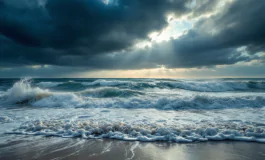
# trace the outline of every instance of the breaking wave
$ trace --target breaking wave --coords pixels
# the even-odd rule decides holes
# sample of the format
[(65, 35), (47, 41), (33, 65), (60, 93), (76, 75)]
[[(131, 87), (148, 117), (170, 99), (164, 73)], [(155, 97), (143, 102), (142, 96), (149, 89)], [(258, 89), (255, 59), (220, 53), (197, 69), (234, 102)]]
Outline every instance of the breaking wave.
[(13, 103), (20, 104), (24, 104), (39, 100), (45, 97), (47, 97), (51, 95), (51, 94), (48, 90), (44, 90), (40, 88), (31, 86), (31, 79), (29, 78), (24, 78), (26, 79), (22, 79), (14, 84), (13, 86), (4, 93), (2, 94), (0, 98), (3, 103), (8, 103), (15, 104)]

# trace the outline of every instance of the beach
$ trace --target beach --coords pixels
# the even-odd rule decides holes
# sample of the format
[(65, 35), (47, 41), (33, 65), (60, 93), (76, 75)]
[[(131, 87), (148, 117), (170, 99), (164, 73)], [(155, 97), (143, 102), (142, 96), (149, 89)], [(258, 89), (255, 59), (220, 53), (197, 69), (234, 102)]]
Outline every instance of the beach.
[[(28, 136), (16, 136), (14, 139), (4, 145), (0, 145), (0, 159), (5, 160), (18, 159), (22, 160), (35, 159), (43, 160), (54, 159), (58, 160), (61, 159), (70, 159), (105, 160), (115, 159), (116, 160), (134, 159), (153, 160), (169, 160), (173, 159), (184, 160), (253, 160), (263, 160), (265, 156), (264, 144), (252, 142), (240, 142), (230, 141), (214, 142), (216, 141), (193, 143), (179, 143), (155, 142), (123, 141), (104, 139), (57, 138), (57, 137)], [(13, 136), (12, 134), (7, 136)]]
[(200, 80), (188, 79), (184, 80), (176, 79), (20, 79), (2, 79), (0, 91), (0, 159), (108, 159), (163, 159), (232, 159), (264, 159), (265, 127), (265, 86), (264, 79), (216, 79)]
[(242, 0), (83, 0), (0, 0), (0, 160), (74, 160), (78, 159), (99, 160), (265, 160), (265, 20), (264, 16), (265, 1)]

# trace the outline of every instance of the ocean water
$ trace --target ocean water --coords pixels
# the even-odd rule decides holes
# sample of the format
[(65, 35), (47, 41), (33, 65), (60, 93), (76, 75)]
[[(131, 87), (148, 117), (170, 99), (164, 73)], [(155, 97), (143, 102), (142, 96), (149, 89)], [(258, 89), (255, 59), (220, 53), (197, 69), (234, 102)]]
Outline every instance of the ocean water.
[(69, 138), (80, 137), (85, 139), (104, 138), (132, 141), (160, 141), (194, 143), (194, 142), (232, 140), (241, 141), (252, 141), (261, 143), (265, 143), (265, 79), (35, 79), (25, 78), (23, 79), (0, 79), (0, 143), (7, 143), (10, 133), (15, 136), (24, 135), (33, 136), (37, 135), (42, 136), (54, 136), (60, 138)]

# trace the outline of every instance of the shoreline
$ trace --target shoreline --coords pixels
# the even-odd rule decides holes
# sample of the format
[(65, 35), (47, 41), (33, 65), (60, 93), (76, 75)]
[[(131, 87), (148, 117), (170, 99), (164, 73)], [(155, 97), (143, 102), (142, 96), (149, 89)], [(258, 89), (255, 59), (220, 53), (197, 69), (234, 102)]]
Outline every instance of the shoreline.
[(117, 160), (122, 159), (153, 159), (157, 160), (170, 159), (175, 159), (177, 158), (181, 160), (206, 159), (218, 159), (249, 160), (253, 159), (257, 160), (261, 160), (265, 158), (264, 144), (255, 142), (229, 141), (213, 141), (193, 143), (181, 143), (159, 142), (150, 142), (126, 141), (107, 139), (92, 139), (70, 138), (47, 137), (39, 136), (18, 136), (10, 135), (13, 139), (8, 141), (4, 144), (0, 144), (0, 160), (15, 159), (44, 159), (83, 159), (96, 160), (113, 159)]

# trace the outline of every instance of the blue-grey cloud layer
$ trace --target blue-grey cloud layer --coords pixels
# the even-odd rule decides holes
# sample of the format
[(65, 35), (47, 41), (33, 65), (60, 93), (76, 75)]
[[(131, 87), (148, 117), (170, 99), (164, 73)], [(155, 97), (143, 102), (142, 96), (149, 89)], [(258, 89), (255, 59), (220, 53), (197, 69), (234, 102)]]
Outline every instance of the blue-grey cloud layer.
[[(131, 69), (154, 68), (160, 65), (164, 65), (169, 68), (183, 68), (200, 67), (229, 64), (234, 64), (241, 61), (246, 62), (256, 59), (263, 59), (257, 53), (265, 51), (265, 1), (237, 0), (226, 6), (223, 11), (207, 18), (200, 18), (201, 15), (209, 12), (213, 12), (218, 1), (212, 0), (199, 1), (195, 7), (187, 7), (191, 1), (181, 0), (112, 0), (110, 4), (106, 5), (101, 0), (34, 0), (30, 1), (22, 0), (2, 0), (0, 3), (0, 25), (1, 62), (0, 66), (5, 67), (10, 67), (28, 65), (42, 65), (46, 64), (50, 65), (74, 67), (83, 67), (95, 69)], [(132, 48), (134, 44), (142, 40), (148, 40), (148, 34), (153, 31), (158, 31), (167, 26), (166, 14), (173, 13), (177, 17), (185, 16), (189, 14), (189, 18), (199, 18), (192, 28), (179, 38), (153, 45), (152, 47), (141, 49)], [(245, 55), (237, 48), (242, 46), (246, 46)]]

